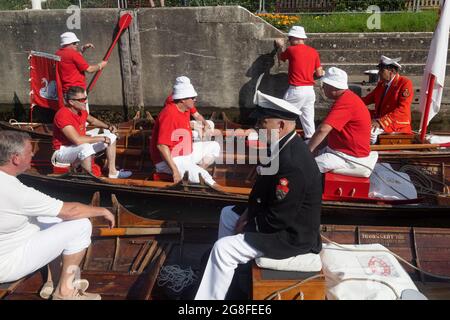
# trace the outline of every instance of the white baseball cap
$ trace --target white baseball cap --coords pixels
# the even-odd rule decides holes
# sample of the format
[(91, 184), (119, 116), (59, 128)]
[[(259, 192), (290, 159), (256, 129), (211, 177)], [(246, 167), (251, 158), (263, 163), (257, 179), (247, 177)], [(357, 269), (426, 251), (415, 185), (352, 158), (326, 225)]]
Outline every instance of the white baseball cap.
[(322, 82), (341, 90), (348, 89), (348, 78), (347, 73), (343, 70), (336, 67), (330, 67), (322, 78), (321, 80)]
[(60, 37), (61, 41), (60, 46), (62, 46), (77, 42), (81, 42), (80, 41), (77, 37), (73, 32), (66, 32), (62, 34), (61, 35)]
[(293, 37), (301, 39), (306, 39), (307, 37), (305, 32), (304, 27), (300, 26), (294, 26), (289, 30), (288, 35), (289, 37)]
[(381, 55), (380, 59), (380, 63), (379, 66), (382, 65), (388, 66), (391, 65), (398, 67), (400, 69), (403, 67), (398, 63), (401, 59), (401, 57), (396, 58), (392, 58), (392, 59), (386, 56), (382, 55)]
[[(173, 88), (173, 94), (172, 98), (175, 100), (183, 99), (188, 98), (195, 97), (197, 96), (197, 92), (195, 90), (193, 86), (190, 82), (189, 78), (182, 76), (184, 77), (178, 77)], [(186, 81), (187, 78), (187, 83)]]
[(258, 90), (256, 93), (254, 100), (254, 104), (258, 107), (249, 117), (256, 118), (277, 118), (289, 120), (294, 120), (301, 115), (301, 111), (290, 103), (285, 100), (268, 95), (263, 93)]

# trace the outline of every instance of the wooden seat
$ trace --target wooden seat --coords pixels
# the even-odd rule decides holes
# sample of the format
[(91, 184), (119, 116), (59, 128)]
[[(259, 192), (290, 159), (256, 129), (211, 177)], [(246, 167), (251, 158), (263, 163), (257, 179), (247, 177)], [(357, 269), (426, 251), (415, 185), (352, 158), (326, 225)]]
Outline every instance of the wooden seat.
[[(263, 300), (267, 298), (277, 291), (286, 288), (310, 277), (321, 273), (313, 272), (304, 272), (282, 271), (263, 269), (257, 266), (254, 261), (252, 264), (252, 300)], [(292, 300), (299, 299), (302, 294), (304, 300), (325, 300), (325, 281), (323, 277), (320, 277), (309, 281), (295, 288), (280, 294), (282, 300)]]

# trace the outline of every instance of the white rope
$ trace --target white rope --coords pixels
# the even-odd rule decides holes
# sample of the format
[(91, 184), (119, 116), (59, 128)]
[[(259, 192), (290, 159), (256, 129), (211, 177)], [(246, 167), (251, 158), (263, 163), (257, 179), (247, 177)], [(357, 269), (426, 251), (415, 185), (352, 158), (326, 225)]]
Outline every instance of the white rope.
[(162, 267), (158, 276), (158, 281), (157, 279), (158, 286), (164, 286), (168, 288), (177, 293), (181, 292), (185, 288), (191, 285), (197, 278), (193, 270), (189, 267), (186, 269), (179, 268), (181, 267), (177, 265), (170, 265)]

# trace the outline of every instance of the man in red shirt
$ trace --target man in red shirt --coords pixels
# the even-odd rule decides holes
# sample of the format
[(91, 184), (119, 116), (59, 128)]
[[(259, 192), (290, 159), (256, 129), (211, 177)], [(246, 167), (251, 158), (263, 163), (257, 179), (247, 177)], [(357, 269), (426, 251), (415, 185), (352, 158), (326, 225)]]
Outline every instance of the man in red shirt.
[[(116, 152), (116, 135), (117, 129), (113, 126), (105, 123), (88, 114), (86, 110), (86, 106), (87, 96), (84, 88), (75, 86), (76, 87), (70, 87), (66, 93), (67, 106), (58, 110), (54, 118), (53, 147), (55, 151), (52, 157), (52, 163), (57, 164), (79, 164), (88, 172), (92, 173), (92, 156), (101, 151), (106, 150), (108, 173), (109, 178), (126, 178), (130, 176), (132, 172), (122, 170), (118, 171), (115, 166)], [(86, 121), (95, 127), (104, 129), (104, 133), (93, 136), (86, 136)]]
[(321, 77), (323, 73), (318, 52), (313, 48), (305, 44), (303, 40), (307, 38), (303, 27), (299, 26), (293, 26), (289, 31), (288, 36), (290, 47), (283, 51), (285, 45), (283, 39), (278, 39), (274, 42), (279, 49), (278, 54), (279, 59), (283, 61), (289, 60), (288, 78), (289, 82), (289, 87), (283, 99), (294, 105), (301, 111), (300, 120), (303, 128), (305, 139), (310, 139), (315, 132), (314, 115), (315, 92), (314, 91), (314, 76)]
[[(94, 48), (93, 44), (89, 43), (81, 47), (81, 53), (78, 49), (78, 44), (80, 41), (73, 32), (65, 32), (59, 37), (61, 38), (60, 49), (55, 54), (61, 57), (61, 60), (59, 66), (59, 74), (62, 84), (62, 90), (64, 95), (70, 87), (75, 86), (81, 87), (86, 90), (87, 86), (86, 81), (85, 72), (94, 73), (102, 69), (107, 65), (107, 61), (101, 61), (100, 63), (93, 65), (89, 65), (84, 58), (82, 54), (87, 48)], [(87, 110), (89, 113), (88, 104), (86, 104)]]
[(375, 104), (375, 110), (371, 111), (372, 117), (372, 124), (371, 143), (375, 145), (378, 135), (384, 132), (389, 133), (395, 132), (412, 133), (411, 124), (411, 104), (413, 100), (414, 93), (412, 81), (408, 78), (400, 75), (399, 72), (402, 66), (398, 63), (402, 58), (391, 59), (382, 55), (378, 65), (380, 80), (375, 89), (362, 99), (366, 105)]
[(328, 136), (328, 144), (321, 154), (315, 158), (321, 172), (325, 172), (342, 169), (350, 170), (355, 169), (363, 170), (362, 176), (369, 176), (375, 164), (377, 157), (376, 153), (370, 155), (370, 139), (371, 123), (370, 114), (362, 100), (348, 88), (346, 72), (336, 67), (331, 67), (327, 71), (324, 77), (322, 78), (323, 88), (326, 97), (335, 101), (329, 113), (309, 142), (309, 149), (313, 153)]
[(152, 160), (157, 172), (171, 174), (175, 183), (179, 182), (183, 177), (185, 172), (189, 172), (189, 181), (195, 183), (199, 183), (199, 173), (208, 185), (214, 186), (215, 182), (211, 176), (205, 169), (208, 166), (213, 163), (220, 154), (220, 146), (217, 142), (213, 141), (192, 142), (192, 131), (190, 125), (190, 114), (189, 110), (194, 107), (194, 103), (197, 97), (197, 93), (191, 83), (177, 81), (173, 88), (172, 101), (168, 99), (163, 109), (156, 119), (152, 133), (151, 146), (150, 152)]

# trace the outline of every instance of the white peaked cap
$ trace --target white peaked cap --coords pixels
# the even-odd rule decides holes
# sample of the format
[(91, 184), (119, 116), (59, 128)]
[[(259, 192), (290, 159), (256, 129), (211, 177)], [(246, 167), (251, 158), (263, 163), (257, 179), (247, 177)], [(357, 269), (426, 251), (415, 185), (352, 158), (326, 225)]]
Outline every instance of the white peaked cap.
[(189, 78), (185, 76), (179, 76), (181, 77), (177, 77), (175, 81), (175, 85), (181, 83), (185, 83), (190, 84), (191, 82)]
[(185, 77), (180, 77), (176, 79), (178, 80), (180, 78), (184, 78), (186, 79), (181, 79), (181, 81), (185, 81), (188, 78), (189, 82), (182, 82), (176, 81), (174, 86), (173, 89), (173, 99), (176, 100), (194, 97), (198, 96), (197, 95), (197, 93), (194, 88), (192, 84), (191, 85), (189, 78)]
[(307, 37), (305, 32), (304, 27), (300, 26), (294, 26), (289, 30), (288, 35), (289, 37), (293, 37), (301, 39), (306, 39)]
[(321, 79), (322, 82), (341, 90), (348, 89), (348, 78), (347, 73), (343, 70), (336, 67), (330, 67), (326, 72), (324, 76)]
[(259, 117), (268, 117), (279, 118), (283, 119), (294, 120), (301, 115), (301, 111), (294, 106), (290, 103), (282, 99), (271, 96), (263, 93), (258, 90), (255, 95), (254, 100), (254, 104), (259, 107), (251, 116), (256, 118)]
[(77, 42), (81, 42), (80, 41), (75, 34), (76, 33), (70, 32), (66, 32), (62, 34), (61, 35), (60, 37), (61, 41), (60, 46), (62, 46)]
[(402, 68), (402, 66), (398, 63), (401, 59), (401, 57), (396, 58), (392, 58), (392, 59), (383, 55), (381, 55), (380, 62), (381, 63), (387, 66), (388, 65), (393, 65), (399, 68)]

